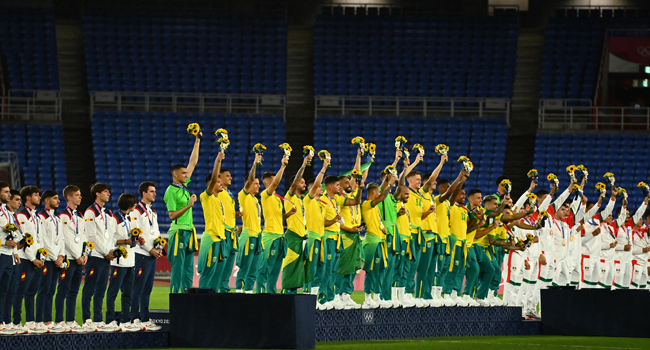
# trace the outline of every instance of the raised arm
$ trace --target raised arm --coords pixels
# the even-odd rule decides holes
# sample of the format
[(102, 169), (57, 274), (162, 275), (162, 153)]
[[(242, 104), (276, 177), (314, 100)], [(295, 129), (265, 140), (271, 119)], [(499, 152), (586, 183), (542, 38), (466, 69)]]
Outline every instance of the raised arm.
[(437, 179), (443, 166), (446, 162), (448, 159), (448, 155), (442, 155), (440, 161), (439, 165), (437, 166), (431, 174), (429, 178), (423, 185), (423, 187), (424, 191), (428, 191), (431, 186)]
[(296, 174), (293, 182), (289, 190), (289, 194), (293, 195), (295, 192), (295, 190), (300, 183), (303, 176), (303, 174), (308, 162), (310, 162), (312, 158), (311, 156), (308, 156), (303, 159), (303, 162), (301, 166)]
[(397, 165), (399, 161), (402, 157), (402, 153), (401, 149), (396, 149), (394, 162), (392, 164), (393, 167), (397, 167)]
[(572, 181), (571, 183), (567, 189), (551, 204), (555, 210), (564, 204), (564, 203), (567, 199), (570, 193), (570, 189), (571, 189), (574, 183)]
[(478, 228), (475, 236), (475, 240), (480, 238), (488, 234), (498, 226), (496, 222), (484, 229)]
[(357, 190), (354, 199), (346, 198), (344, 202), (344, 206), (353, 206), (357, 205), (361, 203), (361, 198), (362, 190), (364, 185), (362, 181), (357, 188)]
[[(198, 162), (199, 155), (200, 141), (201, 141), (199, 136), (197, 135), (195, 142), (189, 161), (187, 168), (187, 177), (190, 178)], [(202, 133), (199, 134), (202, 136)]]
[[(383, 202), (385, 198), (389, 195), (389, 191), (382, 191), (380, 195), (371, 201), (371, 206), (374, 207), (378, 205), (379, 203)], [(391, 186), (396, 180), (397, 179), (393, 176), (387, 176), (386, 178), (390, 183)]]
[(518, 209), (522, 208), (528, 198), (527, 197), (528, 194), (532, 193), (532, 192), (535, 188), (538, 185), (533, 181), (532, 180), (529, 189), (519, 197), (514, 206), (513, 211), (517, 211)]
[(603, 220), (609, 216), (613, 211), (615, 206), (616, 200), (615, 194), (614, 196), (612, 196), (608, 202), (607, 206), (605, 208), (602, 212), (601, 215), (601, 219), (603, 219)]
[(281, 166), (280, 168), (274, 177), (273, 180), (269, 186), (266, 190), (269, 195), (272, 195), (275, 191), (281, 180), (285, 169), (287, 164), (287, 160), (284, 156), (281, 161)]
[(529, 230), (536, 230), (537, 228), (533, 226), (526, 224), (518, 220), (516, 220), (512, 222), (514, 226), (518, 227), (522, 229)]
[(397, 198), (400, 194), (402, 190), (402, 189), (406, 187), (406, 180), (405, 182), (406, 177), (417, 165), (417, 164), (421, 162), (423, 158), (422, 154), (418, 153), (417, 157), (416, 155), (416, 159), (412, 164), (406, 157), (404, 160), (404, 165), (405, 167), (403, 171), (400, 175), (400, 176), (397, 188), (394, 196)]
[(513, 215), (507, 214), (503, 214), (502, 221), (508, 221), (519, 220), (529, 214), (530, 213), (524, 212), (520, 212), (522, 213), (511, 214)]
[(256, 167), (260, 160), (261, 162), (261, 160), (262, 155), (256, 154), (254, 159), (253, 164), (245, 183), (244, 186), (243, 190), (247, 193), (249, 192), (250, 188), (254, 181), (256, 176)]
[(650, 199), (650, 192), (642, 204), (637, 210), (633, 216), (632, 218), (633, 222), (633, 226), (634, 225), (641, 220), (644, 214), (648, 204), (648, 202)]
[(325, 159), (323, 163), (323, 166), (321, 170), (315, 179), (314, 183), (310, 189), (309, 190), (309, 195), (311, 198), (315, 198), (317, 194), (318, 188), (321, 186), (324, 175), (327, 169), (330, 162), (330, 160), (329, 159)]
[(211, 177), (210, 182), (207, 187), (206, 192), (210, 195), (214, 194), (214, 189), (215, 189), (218, 182), (221, 165), (222, 161), (225, 157), (225, 154), (223, 152), (219, 152), (215, 160)]
[(463, 168), (455, 180), (445, 193), (440, 196), (440, 202), (443, 202), (451, 197), (454, 192), (455, 192), (461, 181), (464, 178), (468, 175), (464, 168)]
[(449, 200), (450, 200), (450, 203), (456, 203), (456, 199), (463, 185), (467, 178), (468, 177), (462, 176), (464, 177), (461, 177), (460, 181), (457, 186), (455, 190), (452, 194)]

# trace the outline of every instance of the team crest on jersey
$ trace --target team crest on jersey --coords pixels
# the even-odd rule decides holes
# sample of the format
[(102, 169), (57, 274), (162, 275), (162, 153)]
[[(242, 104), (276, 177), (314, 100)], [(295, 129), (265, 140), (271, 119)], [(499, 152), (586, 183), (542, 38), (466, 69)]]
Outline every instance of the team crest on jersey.
[(271, 250), (271, 256), (274, 256), (276, 252), (275, 250)]
[(405, 251), (403, 249), (401, 252), (402, 257), (403, 256), (405, 255)]
[(213, 257), (212, 260), (213, 263), (217, 261), (217, 257)]
[(319, 249), (320, 248), (314, 248), (314, 252), (317, 253), (318, 253)]
[(185, 246), (184, 245), (183, 243), (180, 243), (179, 246), (181, 249)]
[(380, 258), (376, 258), (375, 261), (375, 263), (379, 263), (380, 262)]
[(328, 254), (327, 257), (328, 260), (331, 260), (332, 256), (331, 254)]
[(431, 248), (431, 244), (429, 241), (427, 244), (427, 248)]
[(455, 261), (454, 264), (455, 266), (459, 266), (459, 261)]
[(254, 248), (254, 244), (252, 242), (250, 245), (250, 249), (253, 249)]

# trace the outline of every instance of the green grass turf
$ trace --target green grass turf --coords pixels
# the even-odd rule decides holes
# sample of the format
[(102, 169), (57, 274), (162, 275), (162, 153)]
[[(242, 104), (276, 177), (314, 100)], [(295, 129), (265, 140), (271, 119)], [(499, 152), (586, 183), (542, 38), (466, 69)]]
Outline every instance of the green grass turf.
[[(540, 336), (495, 336), (493, 337), (455, 337), (433, 338), (391, 340), (379, 341), (322, 342), (316, 344), (316, 349), (323, 350), (356, 349), (362, 350), (369, 349), (378, 350), (399, 348), (401, 350), (440, 349), (450, 350), (463, 349), (498, 350), (565, 349), (593, 349), (614, 350), (618, 349), (625, 350), (644, 350), (650, 348), (650, 339), (642, 338), (620, 338), (586, 337)], [(170, 348), (170, 350), (181, 350), (181, 348)]]

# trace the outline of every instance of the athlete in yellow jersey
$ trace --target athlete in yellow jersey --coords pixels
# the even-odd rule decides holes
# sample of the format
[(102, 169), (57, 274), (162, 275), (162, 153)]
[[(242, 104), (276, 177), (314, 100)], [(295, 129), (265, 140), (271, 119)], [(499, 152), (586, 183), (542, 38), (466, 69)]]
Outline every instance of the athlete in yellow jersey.
[[(379, 295), (381, 291), (380, 280), (380, 271), (386, 268), (388, 258), (385, 239), (385, 235), (387, 231), (382, 222), (377, 205), (382, 202), (389, 193), (389, 191), (380, 192), (380, 185), (376, 183), (370, 183), (367, 188), (368, 190), (368, 199), (364, 201), (361, 207), (362, 216), (366, 226), (367, 233), (363, 241), (363, 246), (365, 259), (365, 263), (363, 268), (366, 273), (364, 283), (365, 300), (362, 308), (392, 307), (392, 303), (386, 302), (380, 299)], [(396, 180), (395, 175), (389, 175), (385, 178), (391, 186)], [(370, 295), (374, 292), (375, 298)]]
[(394, 246), (398, 248), (399, 256), (398, 260), (394, 262), (395, 268), (395, 275), (393, 285), (391, 289), (391, 300), (399, 302), (400, 306), (407, 308), (415, 307), (415, 300), (411, 298), (406, 298), (405, 291), (409, 274), (408, 268), (414, 264), (410, 263), (413, 259), (413, 253), (412, 236), (410, 232), (410, 214), (405, 204), (409, 202), (411, 193), (406, 186), (402, 186), (403, 190), (399, 192), (399, 200), (397, 203), (397, 213), (396, 226), (397, 228)]
[(277, 293), (277, 282), (284, 257), (285, 243), (283, 235), (284, 231), (283, 220), (282, 200), (274, 193), (281, 180), (288, 161), (287, 157), (283, 157), (281, 161), (281, 167), (277, 173), (267, 172), (263, 174), (262, 179), (265, 186), (265, 190), (261, 192), (261, 200), (265, 225), (262, 235), (263, 249), (260, 261), (260, 268), (256, 284), (256, 289), (257, 293)]
[[(476, 247), (474, 245), (474, 238), (480, 225), (483, 225), (483, 212), (481, 208), (482, 200), (482, 192), (478, 189), (471, 189), (468, 193), (468, 204), (466, 208), (468, 212), (470, 222), (468, 226), (466, 239), (467, 251), (466, 265), (464, 270), (465, 282), (465, 287), (463, 290), (463, 300), (467, 302), (469, 306), (480, 306), (474, 299), (476, 285), (479, 272), (479, 267), (477, 259)], [(463, 279), (462, 275), (456, 280), (456, 290), (460, 292), (462, 287)]]
[(197, 270), (200, 275), (199, 284), (199, 288), (213, 288), (218, 291), (225, 265), (226, 258), (222, 252), (226, 246), (221, 244), (225, 241), (225, 225), (223, 205), (217, 196), (222, 190), (219, 174), (222, 160), (224, 159), (224, 153), (219, 152), (214, 163), (213, 172), (206, 177), (206, 190), (200, 196), (200, 200), (203, 207), (205, 222), (205, 230), (201, 240)]
[(236, 210), (236, 203), (234, 195), (228, 188), (232, 185), (232, 177), (229, 170), (221, 168), (219, 176), (223, 190), (217, 194), (224, 208), (225, 230), (226, 239), (224, 244), (229, 248), (223, 251), (227, 258), (222, 276), (222, 280), (219, 288), (219, 292), (227, 294), (230, 290), (229, 282), (238, 249), (238, 244), (237, 237), (240, 232), (236, 232), (236, 219), (242, 216), (242, 212)]
[(307, 292), (317, 296), (316, 308), (320, 310), (332, 309), (334, 305), (325, 306), (318, 301), (319, 291), (324, 273), (325, 263), (325, 250), (323, 242), (325, 221), (324, 210), (319, 200), (322, 195), (323, 191), (321, 184), (325, 173), (331, 161), (325, 158), (322, 168), (317, 177), (307, 183), (308, 192), (304, 199), (306, 222), (306, 232), (308, 236), (306, 256), (309, 262), (309, 266), (313, 278), (313, 282), (307, 283), (305, 287)]
[[(439, 180), (437, 184), (439, 195), (434, 197), (434, 203), (436, 207), (436, 214), (438, 222), (438, 234), (440, 238), (441, 248), (441, 253), (436, 264), (437, 270), (434, 280), (433, 297), (437, 299), (442, 299), (442, 291), (445, 277), (449, 269), (451, 255), (449, 242), (450, 226), (450, 219), (451, 207), (449, 199), (457, 188), (462, 178), (469, 175), (463, 168), (455, 180), (451, 185), (449, 180), (443, 179)], [(444, 300), (440, 301), (445, 304)]]
[(303, 178), (303, 174), (308, 162), (313, 158), (309, 155), (303, 159), (303, 163), (296, 174), (292, 179), (290, 188), (286, 195), (286, 200), (289, 201), (284, 203), (285, 216), (287, 224), (287, 229), (285, 233), (285, 240), (287, 248), (287, 253), (282, 262), (282, 288), (285, 293), (296, 294), (298, 288), (302, 288), (306, 283), (311, 282), (313, 277), (307, 263), (303, 249), (304, 243), (306, 244), (307, 236), (305, 235), (306, 229), (306, 218), (304, 205), (303, 201), (306, 190), (306, 184)]
[(259, 261), (262, 248), (262, 243), (260, 239), (261, 227), (261, 218), (262, 210), (259, 201), (255, 196), (259, 193), (259, 181), (255, 176), (256, 167), (262, 156), (258, 154), (255, 157), (252, 168), (245, 182), (244, 187), (238, 194), (238, 198), (240, 209), (243, 213), (242, 219), (243, 223), (243, 228), (238, 242), (239, 250), (236, 261), (239, 268), (237, 275), (236, 284), (237, 292), (244, 291), (252, 295), (259, 266)]

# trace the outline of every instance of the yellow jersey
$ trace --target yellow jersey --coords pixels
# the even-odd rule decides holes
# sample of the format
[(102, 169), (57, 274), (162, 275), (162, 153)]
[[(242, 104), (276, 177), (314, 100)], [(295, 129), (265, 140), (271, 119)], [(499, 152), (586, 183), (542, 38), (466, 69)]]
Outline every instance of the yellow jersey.
[(423, 203), (423, 199), (419, 193), (419, 192), (413, 190), (409, 188), (410, 194), (409, 200), (406, 204), (407, 209), (410, 213), (410, 224), (413, 232), (417, 232), (417, 228), (421, 228), (422, 224)]
[[(490, 245), (489, 238), (487, 237), (491, 236), (495, 238), (498, 233), (499, 227), (497, 227), (484, 236), (478, 239), (475, 239), (474, 242), (477, 243), (483, 247), (489, 247)], [(485, 215), (486, 215), (486, 220), (485, 224), (481, 227), (481, 229), (485, 229), (492, 225), (496, 219), (500, 219), (503, 215), (504, 214), (501, 214), (496, 217), (490, 218), (489, 215), (493, 212), (488, 210)]]
[(202, 204), (205, 223), (205, 228), (204, 232), (212, 237), (214, 241), (219, 241), (225, 238), (225, 233), (224, 208), (221, 202), (217, 196), (208, 194), (205, 190), (200, 196), (201, 206)]
[(455, 236), (459, 240), (466, 240), (467, 232), (467, 223), (468, 213), (466, 208), (455, 203), (450, 210), (450, 217), (451, 229), (450, 233)]
[(363, 219), (366, 224), (366, 232), (379, 238), (385, 240), (385, 235), (382, 230), (384, 227), (381, 221), (380, 216), (379, 210), (377, 206), (372, 207), (372, 201), (367, 200), (362, 203), (361, 207), (361, 211)]
[(303, 201), (304, 197), (300, 197), (295, 194), (286, 193), (286, 199), (292, 203), (284, 202), (285, 213), (289, 213), (295, 206), (296, 212), (292, 215), (287, 218), (287, 228), (302, 237), (305, 233), (306, 220), (304, 204)]
[(224, 189), (220, 192), (217, 196), (221, 202), (224, 208), (224, 216), (226, 228), (234, 229), (236, 225), (236, 217), (235, 200), (228, 191)]
[(448, 199), (443, 202), (440, 201), (442, 195), (434, 196), (434, 201), (436, 208), (436, 212), (438, 224), (438, 233), (442, 239), (448, 238), (450, 231), (450, 203)]
[[(437, 234), (438, 228), (438, 224), (436, 212), (435, 210), (425, 218), (421, 223), (423, 231), (430, 231)], [(434, 203), (432, 194), (426, 191), (421, 187), (418, 192), (419, 192), (423, 200), (422, 199), (423, 208), (423, 212), (427, 212), (431, 206), (435, 207), (435, 203)]]
[[(396, 222), (396, 226), (398, 231), (401, 236), (410, 237), (411, 237), (410, 230), (410, 214), (406, 208), (406, 213), (403, 215), (397, 217)], [(398, 203), (397, 201), (397, 213), (398, 211), (398, 214), (402, 207), (405, 207), (403, 202), (399, 201)]]
[[(467, 233), (466, 239), (466, 243), (468, 247), (469, 247), (473, 246), (476, 233), (477, 233), (477, 229)], [(468, 222), (472, 220), (476, 217), (476, 215), (472, 210), (471, 206), (468, 204), (467, 208), (468, 212)], [(477, 224), (481, 221), (477, 219), (476, 224)]]
[(320, 235), (323, 236), (324, 232), (324, 211), (320, 203), (317, 198), (312, 198), (308, 193), (304, 198), (304, 202), (306, 218), (307, 225), (306, 226), (307, 230), (311, 231)]
[[(353, 206), (348, 206), (347, 208), (343, 208), (340, 212), (341, 217), (345, 220), (345, 226), (350, 228), (358, 226), (361, 224), (361, 218), (360, 205)], [(355, 200), (354, 199), (359, 189), (358, 189), (352, 193), (344, 198), (348, 199)]]
[[(325, 193), (320, 199), (328, 205), (322, 205), (325, 210), (325, 218), (328, 220), (332, 220), (336, 217), (337, 213), (341, 213), (341, 210), (345, 204), (346, 198), (337, 194), (332, 198), (328, 197)], [(340, 225), (338, 222), (334, 222), (333, 224), (325, 228), (325, 230), (337, 233), (341, 232), (340, 231)], [(346, 225), (348, 224), (346, 220)]]
[(261, 231), (261, 208), (258, 199), (254, 196), (242, 190), (238, 193), (238, 197), (240, 208), (243, 212), (242, 223), (243, 221), (243, 229), (246, 229), (251, 237), (257, 237)]
[(283, 219), (282, 208), (282, 200), (273, 194), (269, 194), (268, 190), (264, 190), (261, 194), (262, 209), (264, 218), (265, 225), (264, 230), (271, 233), (282, 234), (284, 233), (284, 228), (282, 223)]

